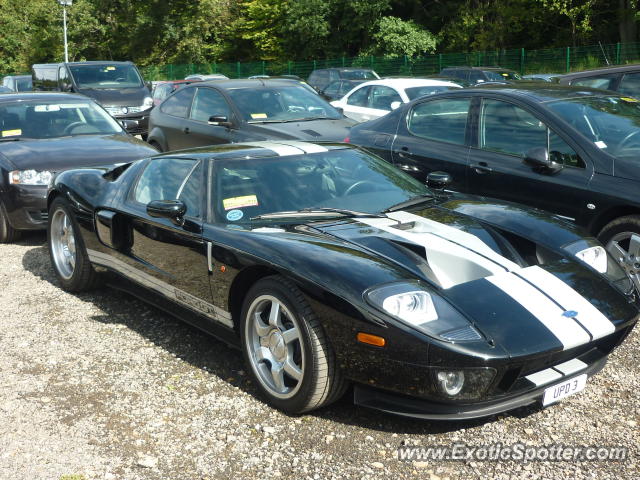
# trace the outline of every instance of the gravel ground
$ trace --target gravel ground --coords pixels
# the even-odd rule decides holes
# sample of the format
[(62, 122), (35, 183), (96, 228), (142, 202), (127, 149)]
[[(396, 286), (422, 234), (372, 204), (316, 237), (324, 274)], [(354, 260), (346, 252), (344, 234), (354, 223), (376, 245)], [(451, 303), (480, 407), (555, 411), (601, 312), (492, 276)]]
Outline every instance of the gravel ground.
[[(589, 382), (585, 391), (547, 409), (529, 408), (485, 420), (461, 423), (417, 421), (392, 416), (352, 406), (348, 395), (336, 405), (309, 415), (291, 418), (262, 404), (246, 376), (240, 353), (128, 295), (109, 289), (73, 296), (57, 287), (42, 234), (31, 234), (15, 245), (0, 245), (0, 302), (2, 309), (0, 336), (0, 479), (28, 480), (281, 478), (302, 479), (446, 478), (551, 479), (567, 478), (640, 479), (640, 401), (640, 368), (637, 361), (640, 339), (637, 329), (611, 358), (605, 370)], [(529, 446), (628, 446), (626, 461), (543, 462), (489, 461), (398, 461), (397, 447), (447, 445), (460, 442), (477, 448), (500, 442), (505, 448), (521, 442)]]

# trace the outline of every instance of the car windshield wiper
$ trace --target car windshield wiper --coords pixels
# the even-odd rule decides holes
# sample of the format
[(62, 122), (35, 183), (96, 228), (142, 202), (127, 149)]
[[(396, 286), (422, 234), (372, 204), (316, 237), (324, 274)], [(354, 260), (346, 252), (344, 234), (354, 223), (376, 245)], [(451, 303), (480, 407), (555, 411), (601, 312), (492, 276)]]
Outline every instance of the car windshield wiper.
[(431, 194), (424, 194), (415, 196), (408, 199), (399, 203), (393, 205), (382, 211), (384, 212), (391, 212), (400, 210), (416, 205), (430, 201), (432, 201), (436, 198)]
[(4, 138), (0, 138), (0, 142), (21, 141), (25, 139), (26, 138), (20, 137), (2, 137)]
[(312, 216), (336, 214), (346, 217), (386, 218), (385, 214), (362, 212), (352, 210), (327, 207), (319, 207), (317, 208), (306, 208), (298, 210), (276, 212), (259, 215), (251, 218), (250, 220), (272, 219), (298, 217), (305, 216)]

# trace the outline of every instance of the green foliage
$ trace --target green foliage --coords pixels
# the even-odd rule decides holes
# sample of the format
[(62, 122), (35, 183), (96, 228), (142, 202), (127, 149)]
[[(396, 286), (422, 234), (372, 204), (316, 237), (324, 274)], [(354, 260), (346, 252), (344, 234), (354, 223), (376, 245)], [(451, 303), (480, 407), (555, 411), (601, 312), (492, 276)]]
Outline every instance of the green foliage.
[(388, 56), (401, 56), (405, 55), (410, 56), (435, 52), (436, 46), (436, 37), (429, 32), (412, 21), (405, 21), (396, 17), (389, 16), (379, 19), (377, 32), (373, 34), (374, 43), (370, 53)]

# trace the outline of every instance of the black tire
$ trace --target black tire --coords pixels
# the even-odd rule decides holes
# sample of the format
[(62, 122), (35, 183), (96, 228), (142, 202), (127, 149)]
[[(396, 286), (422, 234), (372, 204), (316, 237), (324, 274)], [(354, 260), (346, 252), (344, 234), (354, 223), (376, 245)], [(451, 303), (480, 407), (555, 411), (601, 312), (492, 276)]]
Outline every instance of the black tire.
[[(83, 241), (78, 224), (68, 202), (62, 198), (58, 197), (51, 204), (48, 215), (47, 240), (52, 266), (61, 286), (65, 291), (72, 292), (80, 292), (90, 290), (100, 285), (100, 276), (94, 269), (87, 255), (86, 248)], [(55, 257), (55, 249), (51, 242), (55, 241), (51, 236), (56, 234), (52, 230), (52, 224), (56, 221), (57, 215), (61, 215), (62, 213), (68, 217), (71, 228), (71, 233), (75, 240), (75, 264), (71, 269), (71, 275), (65, 275), (62, 271)]]
[[(243, 353), (249, 374), (262, 395), (271, 406), (290, 414), (298, 414), (323, 407), (339, 399), (347, 389), (348, 385), (339, 368), (332, 348), (317, 317), (298, 288), (290, 281), (280, 276), (273, 276), (260, 279), (248, 292), (243, 303), (240, 326)], [(255, 320), (249, 318), (250, 313), (256, 311), (257, 305), (266, 297), (276, 298), (287, 313), (295, 317), (299, 333), (296, 348), (301, 350), (299, 354), (304, 360), (302, 364), (302, 378), (297, 383), (290, 398), (280, 398), (265, 382), (258, 371), (259, 365), (253, 352), (255, 348), (253, 328)], [(265, 366), (271, 364), (265, 361)]]
[(5, 212), (4, 205), (0, 202), (0, 243), (11, 243), (16, 241), (21, 237), (21, 232), (13, 228), (10, 223)]

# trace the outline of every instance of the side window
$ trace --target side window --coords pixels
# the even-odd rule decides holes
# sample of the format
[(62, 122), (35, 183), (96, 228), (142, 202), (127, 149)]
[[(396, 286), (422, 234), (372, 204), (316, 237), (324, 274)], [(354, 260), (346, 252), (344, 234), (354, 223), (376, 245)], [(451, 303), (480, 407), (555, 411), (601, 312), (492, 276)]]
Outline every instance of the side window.
[(347, 99), (347, 104), (350, 105), (362, 107), (369, 107), (369, 93), (372, 87), (363, 87), (353, 92)]
[(385, 86), (374, 86), (372, 90), (371, 101), (371, 108), (389, 111), (391, 110), (391, 103), (397, 101), (402, 103), (402, 99), (396, 90), (392, 88)]
[(407, 118), (407, 127), (412, 134), (427, 139), (462, 145), (465, 145), (465, 135), (469, 109), (472, 101), (468, 98), (462, 99), (446, 99), (424, 102), (417, 105), (412, 109)]
[(615, 82), (616, 76), (604, 76), (602, 77), (594, 77), (579, 79), (574, 80), (570, 85), (577, 86), (582, 86), (592, 88), (603, 89), (610, 90)]
[(174, 95), (167, 99), (161, 106), (161, 111), (166, 114), (178, 117), (186, 118), (193, 96), (195, 89), (193, 88), (180, 90)]
[(638, 98), (640, 97), (640, 73), (629, 73), (624, 75), (619, 86), (618, 90), (621, 94), (630, 96)]
[(510, 103), (496, 100), (483, 99), (480, 117), (480, 148), (514, 155), (522, 157), (530, 148), (547, 146), (547, 126), (524, 109)]
[(190, 118), (196, 121), (207, 122), (211, 116), (224, 116), (228, 118), (230, 115), (230, 109), (224, 97), (216, 90), (209, 88), (198, 88), (194, 98), (193, 104), (190, 115)]
[(145, 205), (153, 200), (183, 200), (187, 206), (187, 214), (191, 216), (199, 216), (201, 207), (200, 196), (202, 171), (201, 162), (192, 159), (158, 158), (150, 161), (138, 180), (133, 193), (134, 200)]
[(67, 71), (65, 67), (59, 67), (58, 75), (59, 83), (62, 86), (66, 84), (70, 84), (70, 83)]
[(340, 82), (333, 82), (327, 86), (324, 90), (324, 93), (328, 95), (337, 95), (339, 90), (340, 84)]
[(549, 144), (548, 149), (551, 160), (563, 165), (578, 168), (585, 168), (585, 163), (573, 149), (560, 137), (549, 128)]
[(480, 71), (470, 71), (468, 77), (468, 81), (472, 83), (481, 83), (485, 81), (484, 74)]

